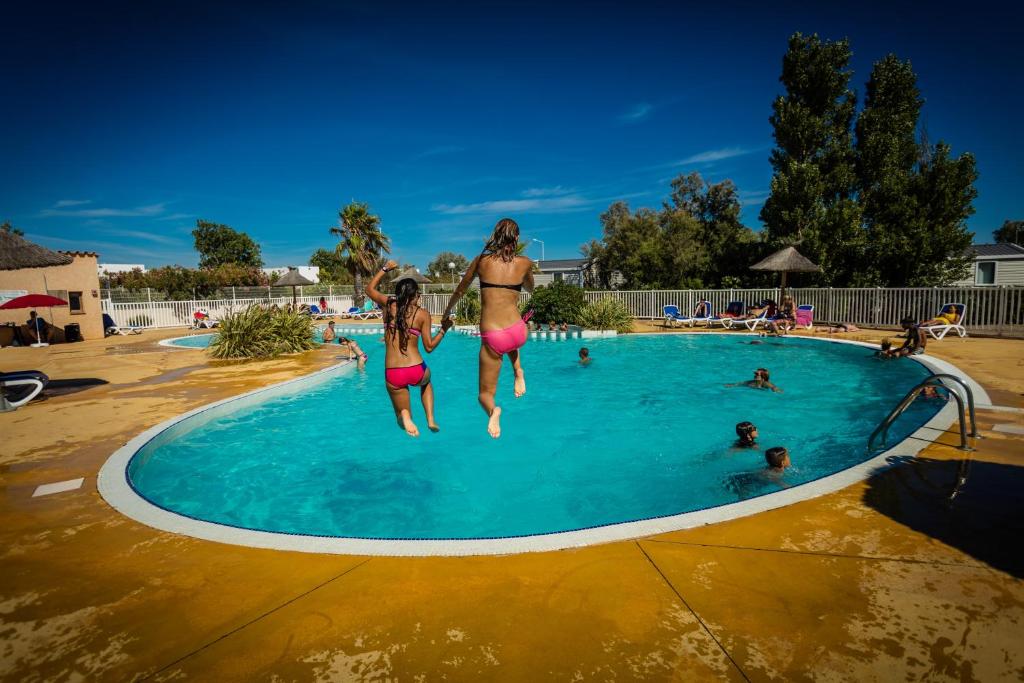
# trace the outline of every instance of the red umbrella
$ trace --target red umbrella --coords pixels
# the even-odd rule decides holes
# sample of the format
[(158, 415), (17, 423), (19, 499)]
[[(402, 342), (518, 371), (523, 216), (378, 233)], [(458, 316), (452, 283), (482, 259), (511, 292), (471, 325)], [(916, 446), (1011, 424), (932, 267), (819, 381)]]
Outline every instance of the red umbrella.
[[(27, 294), (7, 301), (0, 305), (0, 310), (6, 310), (45, 307), (60, 306), (67, 305), (67, 302), (59, 298), (48, 295), (40, 294)], [(38, 317), (35, 319), (36, 327), (36, 335), (37, 343), (31, 346), (46, 346), (46, 343), (39, 342), (39, 326)]]

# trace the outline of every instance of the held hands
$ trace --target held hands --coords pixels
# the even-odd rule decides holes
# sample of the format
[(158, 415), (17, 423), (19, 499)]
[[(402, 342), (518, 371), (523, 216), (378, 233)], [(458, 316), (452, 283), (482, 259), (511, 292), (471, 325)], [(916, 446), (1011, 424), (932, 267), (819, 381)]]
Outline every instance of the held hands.
[(445, 318), (441, 323), (442, 331), (446, 332), (454, 326), (454, 322), (449, 318)]
[(388, 271), (392, 270), (398, 267), (397, 262), (389, 259), (383, 266), (383, 270)]

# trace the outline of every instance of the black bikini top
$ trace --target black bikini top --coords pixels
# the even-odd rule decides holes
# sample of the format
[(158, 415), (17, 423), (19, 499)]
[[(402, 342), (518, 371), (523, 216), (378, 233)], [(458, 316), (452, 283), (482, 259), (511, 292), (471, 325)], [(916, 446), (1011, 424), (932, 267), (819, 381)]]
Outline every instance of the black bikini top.
[(502, 288), (516, 291), (521, 293), (523, 284), (522, 283), (516, 284), (502, 284), (490, 283), (486, 282), (481, 279), (480, 282), (480, 288)]

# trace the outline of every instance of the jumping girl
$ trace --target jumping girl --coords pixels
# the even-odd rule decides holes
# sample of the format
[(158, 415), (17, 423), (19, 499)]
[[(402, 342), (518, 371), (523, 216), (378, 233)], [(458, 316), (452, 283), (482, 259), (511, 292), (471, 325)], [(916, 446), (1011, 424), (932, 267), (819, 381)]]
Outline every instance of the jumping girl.
[(443, 319), (448, 320), (452, 311), (475, 277), (479, 276), (481, 300), (481, 348), (479, 356), (479, 387), (478, 400), (489, 418), (487, 430), (491, 437), (497, 438), (501, 435), (500, 421), (501, 409), (495, 402), (497, 384), (504, 356), (509, 356), (515, 374), (514, 395), (518, 398), (527, 392), (519, 348), (527, 341), (527, 327), (519, 312), (518, 295), (524, 288), (529, 292), (533, 291), (532, 261), (528, 258), (515, 255), (519, 239), (519, 227), (513, 219), (503, 218), (497, 224), (482, 253), (472, 261), (458, 287), (449, 300)]
[(385, 354), (385, 383), (399, 426), (413, 437), (419, 436), (419, 430), (412, 420), (410, 410), (410, 386), (420, 386), (422, 401), (429, 429), (435, 432), (440, 430), (434, 419), (434, 399), (429, 370), (420, 353), (417, 339), (422, 340), (425, 351), (429, 354), (437, 347), (452, 323), (447, 318), (437, 336), (431, 336), (431, 317), (427, 311), (419, 306), (419, 291), (417, 283), (411, 278), (402, 279), (395, 285), (395, 296), (386, 296), (378, 291), (378, 284), (385, 274), (397, 267), (397, 263), (390, 259), (368, 284), (367, 293), (383, 310)]

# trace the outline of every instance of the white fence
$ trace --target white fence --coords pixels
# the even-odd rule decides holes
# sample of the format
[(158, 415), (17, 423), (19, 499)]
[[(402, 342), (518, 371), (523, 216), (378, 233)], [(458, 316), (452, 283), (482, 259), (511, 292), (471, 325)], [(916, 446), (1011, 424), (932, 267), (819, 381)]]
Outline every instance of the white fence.
[[(919, 320), (936, 315), (943, 304), (952, 302), (966, 304), (966, 324), (968, 328), (980, 332), (1024, 337), (1024, 287), (1003, 287), (965, 286), (928, 288), (792, 288), (787, 290), (799, 304), (813, 304), (815, 321), (848, 322), (863, 326), (896, 327), (904, 316), (912, 316)], [(605, 291), (584, 292), (588, 302), (612, 297), (623, 301), (634, 317), (641, 319), (661, 319), (664, 305), (678, 305), (682, 311), (692, 311), (700, 300), (710, 300), (714, 312), (724, 311), (731, 301), (741, 301), (748, 305), (767, 299), (780, 300), (780, 291), (774, 288), (761, 289)], [(196, 310), (203, 307), (215, 318), (253, 303), (291, 303), (291, 296), (268, 299), (236, 299), (166, 302), (112, 303), (104, 299), (103, 308), (119, 325), (138, 324), (148, 327), (172, 327), (189, 325)], [(434, 315), (442, 313), (450, 295), (446, 294), (422, 294), (421, 304)], [(353, 304), (351, 296), (326, 296), (330, 310), (343, 311)], [(298, 297), (299, 303), (318, 304), (319, 296)], [(530, 299), (524, 292), (519, 300), (524, 303)]]

